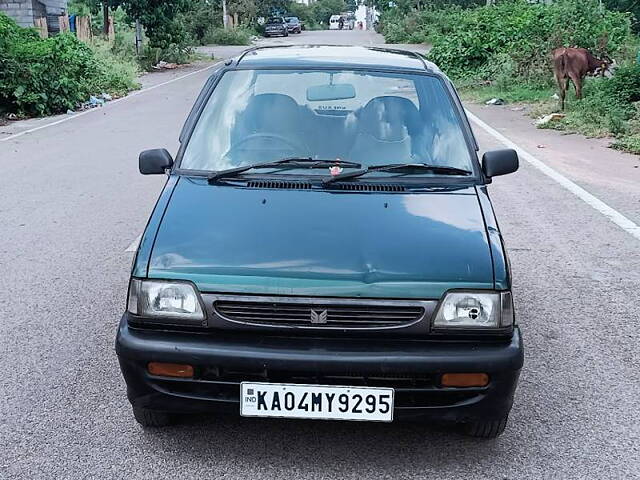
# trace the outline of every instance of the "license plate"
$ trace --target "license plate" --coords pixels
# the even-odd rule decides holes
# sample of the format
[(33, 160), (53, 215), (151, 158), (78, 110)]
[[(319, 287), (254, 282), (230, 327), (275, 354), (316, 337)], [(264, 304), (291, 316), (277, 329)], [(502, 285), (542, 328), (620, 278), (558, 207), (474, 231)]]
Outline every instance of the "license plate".
[(310, 385), (242, 382), (241, 387), (240, 412), (241, 416), (315, 419), (376, 421), (390, 422), (393, 418), (394, 389), (388, 388)]

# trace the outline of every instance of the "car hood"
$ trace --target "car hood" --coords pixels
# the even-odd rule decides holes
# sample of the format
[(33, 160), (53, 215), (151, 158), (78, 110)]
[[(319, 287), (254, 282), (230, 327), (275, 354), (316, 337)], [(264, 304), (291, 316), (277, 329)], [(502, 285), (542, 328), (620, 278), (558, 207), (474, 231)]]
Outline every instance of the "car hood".
[(153, 278), (192, 280), (201, 291), (263, 294), (399, 298), (439, 298), (448, 288), (493, 288), (493, 272), (491, 254), (475, 188), (433, 193), (367, 193), (264, 189), (208, 185), (205, 179), (182, 177), (177, 183), (158, 230), (149, 262), (148, 275)]

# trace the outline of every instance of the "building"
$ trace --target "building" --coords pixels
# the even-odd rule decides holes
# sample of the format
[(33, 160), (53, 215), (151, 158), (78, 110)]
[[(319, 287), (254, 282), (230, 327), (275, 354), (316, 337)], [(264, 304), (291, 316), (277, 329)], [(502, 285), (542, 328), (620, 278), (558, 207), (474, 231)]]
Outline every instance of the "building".
[(33, 27), (37, 18), (46, 18), (49, 32), (57, 32), (59, 29), (59, 22), (58, 17), (67, 13), (67, 0), (0, 0), (0, 10), (16, 21), (20, 26), (27, 27)]

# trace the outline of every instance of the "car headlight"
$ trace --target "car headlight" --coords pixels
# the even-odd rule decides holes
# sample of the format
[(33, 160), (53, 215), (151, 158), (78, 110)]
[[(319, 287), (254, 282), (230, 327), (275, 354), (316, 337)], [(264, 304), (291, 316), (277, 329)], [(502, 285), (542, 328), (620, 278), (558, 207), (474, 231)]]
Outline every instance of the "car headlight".
[(511, 292), (458, 292), (454, 291), (446, 294), (433, 321), (433, 327), (445, 329), (467, 328), (504, 328), (512, 326), (514, 321), (514, 316)]
[(142, 317), (146, 317), (166, 323), (176, 323), (196, 325), (201, 325), (205, 317), (200, 301), (198, 293), (191, 283), (186, 282), (153, 280), (131, 279), (127, 307), (129, 313)]

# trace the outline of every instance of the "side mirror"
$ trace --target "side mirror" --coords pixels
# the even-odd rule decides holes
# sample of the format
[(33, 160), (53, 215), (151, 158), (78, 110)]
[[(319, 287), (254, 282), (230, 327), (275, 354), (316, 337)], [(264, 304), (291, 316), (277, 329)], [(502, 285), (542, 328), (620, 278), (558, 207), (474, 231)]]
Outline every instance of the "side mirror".
[(173, 160), (171, 154), (165, 149), (152, 149), (150, 150), (146, 150), (140, 153), (139, 158), (139, 169), (140, 173), (145, 175), (152, 174), (162, 174), (166, 172), (164, 171), (173, 165)]
[(501, 150), (489, 151), (483, 155), (482, 164), (482, 168), (485, 176), (490, 178), (496, 176), (512, 173), (518, 170), (519, 166), (519, 161), (517, 152), (512, 149), (505, 149)]

